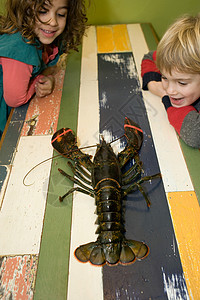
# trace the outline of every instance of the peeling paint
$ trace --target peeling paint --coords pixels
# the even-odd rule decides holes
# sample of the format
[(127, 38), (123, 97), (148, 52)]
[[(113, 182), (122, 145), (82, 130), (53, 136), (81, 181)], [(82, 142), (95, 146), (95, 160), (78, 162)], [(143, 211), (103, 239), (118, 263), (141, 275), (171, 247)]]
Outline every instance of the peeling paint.
[[(114, 152), (116, 155), (121, 151), (124, 149), (125, 145), (125, 141), (121, 140), (118, 139), (118, 140), (112, 143), (112, 148)], [(109, 143), (115, 140), (116, 138), (112, 133), (111, 131), (107, 130), (102, 130), (104, 131), (100, 134), (104, 137), (104, 140), (108, 143)]]
[(135, 67), (134, 67), (135, 65), (133, 59), (133, 57), (129, 56), (131, 57), (126, 58), (126, 61), (120, 54), (116, 54), (116, 53), (114, 54), (108, 54), (102, 55), (103, 60), (109, 62), (110, 62), (117, 65), (121, 72), (121, 74), (123, 74), (128, 78), (132, 79), (137, 77), (137, 73)]
[(163, 267), (161, 268), (163, 277), (164, 289), (165, 293), (166, 293), (169, 300), (190, 300), (186, 285), (185, 279), (183, 274), (166, 274)]
[(0, 257), (0, 280), (1, 278), (0, 286), (0, 299), (4, 300), (11, 299), (29, 300), (33, 299), (33, 294), (35, 282), (37, 268), (38, 260), (38, 255), (23, 255), (25, 256), (5, 257)]
[(102, 92), (102, 98), (98, 101), (100, 102), (100, 106), (103, 108), (108, 108), (110, 107), (106, 105), (108, 101), (107, 97), (106, 92)]
[(29, 130), (28, 131), (27, 136), (32, 136), (34, 132), (37, 122), (38, 116), (39, 116), (38, 114), (34, 116), (30, 119), (26, 121), (27, 125), (29, 126)]

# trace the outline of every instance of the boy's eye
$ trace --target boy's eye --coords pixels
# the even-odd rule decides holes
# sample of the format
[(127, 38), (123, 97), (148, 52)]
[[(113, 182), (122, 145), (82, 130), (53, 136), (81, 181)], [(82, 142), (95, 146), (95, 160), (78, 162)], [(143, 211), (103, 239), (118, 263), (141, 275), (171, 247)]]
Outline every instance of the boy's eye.
[(167, 78), (165, 76), (161, 76), (162, 81), (163, 80), (167, 80)]

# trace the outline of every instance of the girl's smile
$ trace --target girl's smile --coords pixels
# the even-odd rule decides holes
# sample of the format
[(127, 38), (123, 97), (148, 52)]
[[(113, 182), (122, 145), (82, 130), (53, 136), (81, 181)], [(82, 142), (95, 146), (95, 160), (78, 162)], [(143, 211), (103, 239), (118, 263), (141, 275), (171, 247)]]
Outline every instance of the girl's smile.
[(42, 44), (46, 44), (47, 45), (52, 43), (64, 30), (66, 25), (68, 7), (67, 9), (67, 0), (53, 0), (51, 5), (47, 3), (45, 5), (38, 14), (39, 21), (38, 19), (36, 22), (35, 29), (35, 33)]
[(162, 78), (162, 82), (163, 88), (166, 92), (170, 99), (172, 106), (176, 107), (180, 107), (187, 106), (193, 104), (199, 97), (200, 99), (200, 74), (195, 74), (181, 73), (177, 71), (173, 70), (172, 70), (171, 74), (167, 73), (168, 72), (163, 72)]
[(49, 37), (53, 37), (56, 33), (56, 31), (52, 31), (41, 29), (40, 29), (44, 36)]

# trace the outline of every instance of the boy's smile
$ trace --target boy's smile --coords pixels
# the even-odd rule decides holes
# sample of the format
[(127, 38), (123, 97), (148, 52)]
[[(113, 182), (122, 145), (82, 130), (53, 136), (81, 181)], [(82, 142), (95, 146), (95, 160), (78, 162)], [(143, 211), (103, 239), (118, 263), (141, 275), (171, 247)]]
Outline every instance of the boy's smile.
[(66, 25), (67, 15), (68, 10), (67, 9), (67, 0), (53, 0), (51, 5), (47, 3), (45, 5), (43, 9), (40, 10), (38, 14), (39, 20), (36, 20), (35, 31), (36, 34), (41, 43), (47, 45), (52, 43), (64, 30)]
[(162, 77), (162, 83), (163, 87), (170, 99), (172, 106), (177, 107), (181, 107), (190, 105), (194, 103), (200, 96), (200, 74), (193, 74), (183, 73), (173, 70), (172, 70), (171, 74), (168, 73), (164, 71)]

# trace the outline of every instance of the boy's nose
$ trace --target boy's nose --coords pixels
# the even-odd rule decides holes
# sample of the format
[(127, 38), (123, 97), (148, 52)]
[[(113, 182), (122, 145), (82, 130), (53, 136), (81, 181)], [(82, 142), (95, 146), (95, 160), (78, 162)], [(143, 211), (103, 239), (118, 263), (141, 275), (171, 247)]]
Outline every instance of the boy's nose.
[(176, 94), (176, 88), (174, 84), (168, 84), (167, 88), (166, 89), (167, 94), (174, 95), (172, 94)]

